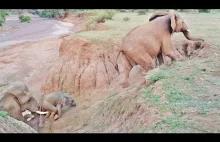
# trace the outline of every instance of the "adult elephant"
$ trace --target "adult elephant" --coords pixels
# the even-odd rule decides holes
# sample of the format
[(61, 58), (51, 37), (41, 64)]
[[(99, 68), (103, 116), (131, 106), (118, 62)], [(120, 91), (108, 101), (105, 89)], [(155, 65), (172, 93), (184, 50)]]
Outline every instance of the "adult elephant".
[(39, 110), (40, 108), (39, 104), (32, 95), (29, 91), (27, 87), (23, 82), (17, 81), (6, 88), (1, 92), (0, 93), (0, 110), (3, 111), (7, 111), (9, 116), (21, 121), (24, 121), (24, 116), (23, 118), (22, 112), (28, 110), (31, 112), (35, 112)]
[(182, 32), (187, 39), (192, 40), (200, 40), (204, 41), (203, 39), (197, 38), (193, 38), (190, 36), (188, 28), (184, 21), (180, 16), (180, 15), (173, 10), (169, 10), (169, 12), (159, 12), (154, 14), (150, 17), (149, 22), (143, 25), (137, 27), (133, 29), (126, 35), (122, 41), (121, 49), (118, 53), (116, 60), (116, 64), (115, 68), (118, 70), (117, 60), (121, 52), (122, 53), (123, 69), (123, 80), (121, 84), (124, 89), (129, 86), (128, 80), (130, 72), (133, 66), (138, 64), (143, 67), (146, 72), (153, 68), (152, 63), (154, 58), (158, 56), (159, 53), (163, 53), (166, 56), (170, 57), (172, 61), (178, 61), (182, 59), (176, 55), (175, 55), (174, 51), (171, 45), (171, 35), (175, 32)]

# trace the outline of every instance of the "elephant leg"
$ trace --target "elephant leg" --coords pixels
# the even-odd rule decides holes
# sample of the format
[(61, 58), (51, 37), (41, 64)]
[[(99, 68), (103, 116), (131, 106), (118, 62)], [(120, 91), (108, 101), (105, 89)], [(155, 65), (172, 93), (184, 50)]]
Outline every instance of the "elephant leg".
[(160, 65), (164, 64), (163, 53), (161, 52), (159, 52), (158, 56), (157, 56), (159, 64)]
[[(51, 112), (50, 117), (49, 115), (49, 119), (50, 121), (53, 117), (54, 119), (54, 116), (57, 111), (57, 109), (54, 105), (47, 101), (44, 101), (42, 105), (43, 109), (48, 111)], [(45, 117), (46, 117), (46, 116), (45, 115)]]
[(45, 102), (42, 104), (43, 109), (48, 111), (55, 112), (57, 111), (57, 109), (54, 105), (47, 101), (43, 101)]
[(49, 118), (49, 117), (51, 113), (49, 112), (48, 112), (45, 117), (45, 118)]
[(56, 120), (60, 118), (61, 116), (61, 110), (62, 106), (63, 105), (59, 104), (55, 107), (57, 107), (57, 113), (59, 114), (55, 115), (54, 120)]
[(166, 57), (167, 56), (170, 57), (172, 61), (178, 61), (178, 60), (177, 56), (176, 56), (171, 44), (171, 41), (167, 39), (163, 41), (162, 47), (162, 51)]
[(143, 50), (139, 51), (138, 52), (138, 53), (133, 52), (132, 54), (133, 56), (132, 55), (132, 60), (135, 60), (133, 61), (139, 64), (139, 65), (143, 67), (146, 72), (147, 72), (151, 69), (153, 69), (153, 60), (151, 56), (144, 50), (142, 51)]
[(51, 112), (51, 114), (49, 118), (50, 121), (54, 119), (56, 112)]
[(122, 57), (123, 67), (123, 79), (121, 84), (123, 88), (125, 88), (129, 86), (128, 80), (130, 71), (131, 71), (132, 67), (132, 65), (130, 63), (127, 59), (125, 55), (123, 53)]
[[(151, 56), (145, 51), (141, 51), (143, 52), (139, 53), (139, 56), (135, 56), (133, 59), (134, 61), (138, 63), (138, 64), (144, 68), (145, 72), (147, 72), (152, 69), (153, 69), (153, 60)], [(143, 78), (143, 81), (138, 85), (140, 86), (147, 85), (147, 82), (145, 78)]]

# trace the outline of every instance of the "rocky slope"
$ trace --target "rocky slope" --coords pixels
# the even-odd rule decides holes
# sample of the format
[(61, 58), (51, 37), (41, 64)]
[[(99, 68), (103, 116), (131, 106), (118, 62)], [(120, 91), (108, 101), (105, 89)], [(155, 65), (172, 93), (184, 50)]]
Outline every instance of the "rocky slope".
[(26, 124), (13, 118), (9, 116), (6, 115), (8, 114), (4, 113), (6, 112), (0, 111), (0, 133), (38, 133), (35, 130)]

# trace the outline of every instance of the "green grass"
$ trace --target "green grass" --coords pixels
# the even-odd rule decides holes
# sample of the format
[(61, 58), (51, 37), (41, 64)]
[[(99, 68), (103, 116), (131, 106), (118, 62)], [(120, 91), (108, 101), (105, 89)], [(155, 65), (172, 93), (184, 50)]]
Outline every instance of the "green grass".
[[(137, 13), (118, 13), (114, 16), (113, 16), (112, 20), (107, 20), (104, 24), (112, 28), (102, 31), (86, 31), (78, 33), (74, 33), (73, 36), (75, 38), (80, 38), (78, 37), (89, 39), (98, 39), (102, 41), (106, 41), (110, 39), (115, 40), (120, 39), (126, 35), (131, 29), (142, 24), (147, 23), (149, 18), (153, 13), (151, 10), (145, 15), (137, 15)], [(219, 16), (220, 16), (219, 12), (214, 14), (212, 13), (200, 13), (198, 14), (179, 12), (180, 15), (184, 20), (188, 26), (191, 31), (191, 35), (195, 37), (197, 37), (204, 38), (206, 42), (211, 43), (213, 48), (219, 48), (220, 44), (218, 36), (220, 33), (220, 25), (218, 24), (220, 21)], [(185, 38), (182, 33), (175, 33), (173, 37), (174, 39), (178, 39), (185, 40)], [(125, 17), (129, 17), (130, 19), (128, 22), (124, 22), (123, 18)]]
[(19, 126), (19, 123), (15, 122), (12, 122), (13, 126)]
[[(163, 124), (164, 125), (166, 125), (164, 126), (168, 128), (166, 129), (169, 129), (170, 132), (172, 132), (176, 130), (177, 129), (186, 127), (185, 126), (185, 124), (181, 116), (176, 115), (172, 115), (172, 116), (167, 117), (163, 119), (158, 123), (154, 126), (154, 129), (161, 129)], [(169, 131), (167, 130), (165, 130), (165, 131)]]
[(146, 88), (143, 90), (145, 95), (149, 100), (150, 103), (153, 104), (158, 104), (160, 101), (160, 96), (158, 95), (152, 94), (152, 89), (150, 88)]
[(0, 116), (4, 118), (8, 118), (8, 112), (4, 111), (0, 111)]
[[(162, 84), (163, 92), (157, 94), (153, 94), (151, 87), (144, 88), (144, 95), (146, 96), (149, 103), (152, 103), (152, 96), (158, 96), (158, 99), (165, 94), (165, 100), (160, 100), (155, 104), (154, 102), (154, 108), (156, 108), (161, 115), (164, 112), (169, 112), (173, 113), (173, 117), (162, 120), (157, 124), (155, 126), (148, 129), (145, 131), (156, 132), (189, 132), (193, 131), (200, 132), (214, 132), (213, 128), (210, 127), (208, 131), (201, 123), (197, 124), (197, 119), (191, 116), (187, 116), (191, 113), (191, 109), (195, 109), (194, 115), (198, 115), (201, 117), (208, 117), (210, 113), (220, 108), (220, 96), (212, 97), (214, 93), (215, 94), (220, 93), (217, 88), (214, 90), (208, 87), (219, 86), (220, 84), (220, 77), (210, 75), (212, 64), (217, 64), (210, 59), (202, 59), (200, 60), (190, 60), (182, 62), (178, 62), (171, 64), (171, 66), (167, 67), (160, 72), (154, 72), (154, 74), (148, 74), (147, 78), (151, 80), (151, 82), (160, 81)], [(184, 123), (183, 122), (181, 116), (182, 113), (184, 113)], [(170, 74), (164, 77), (163, 73)], [(200, 78), (204, 78), (203, 81), (199, 81)], [(220, 113), (216, 112), (216, 115), (220, 115)], [(192, 123), (196, 124), (191, 127)], [(214, 68), (214, 70), (218, 70), (218, 68)], [(184, 126), (186, 122), (188, 124)], [(167, 126), (163, 126), (166, 124)], [(215, 65), (218, 66), (219, 64)]]
[(31, 19), (30, 16), (28, 16), (20, 15), (19, 17), (19, 21), (23, 23), (26, 23), (24, 22), (29, 23), (30, 23)]
[[(218, 122), (220, 114), (218, 111), (220, 107), (220, 96), (212, 97), (216, 94), (220, 94), (219, 88), (220, 84), (220, 76), (212, 75), (212, 71), (218, 71), (220, 67), (219, 60), (212, 57), (205, 59), (199, 58), (187, 60), (182, 62), (174, 62), (168, 67), (148, 75), (147, 78), (149, 82), (155, 83), (148, 87), (143, 89), (143, 95), (146, 100), (140, 100), (144, 103), (151, 104), (157, 111), (161, 115), (166, 112), (171, 112), (173, 115), (163, 118), (160, 122), (145, 130), (138, 130), (135, 132), (214, 132), (219, 130), (219, 128), (204, 127), (205, 123), (215, 123), (211, 120), (213, 119)], [(71, 35), (75, 38), (85, 38), (96, 44), (105, 44), (115, 40), (121, 40), (129, 31), (135, 27), (148, 22), (149, 17), (153, 14), (150, 9), (146, 15), (138, 15), (137, 13), (125, 12), (116, 14), (111, 20), (107, 20), (104, 24), (112, 28), (102, 31), (86, 31), (78, 33)], [(211, 13), (189, 13), (179, 12), (180, 15), (186, 23), (191, 31), (191, 36), (205, 39), (205, 42), (209, 43), (214, 50), (218, 53), (220, 53), (220, 42), (219, 38), (220, 32), (220, 12), (212, 13), (212, 10)], [(176, 40), (186, 40), (182, 33), (175, 33), (172, 38)], [(153, 89), (157, 88), (157, 83), (162, 83), (162, 92), (158, 92), (157, 94), (153, 94)], [(202, 117), (209, 117), (212, 112), (217, 117), (215, 118), (203, 120)], [(126, 22), (122, 19), (125, 17), (131, 18)], [(110, 98), (117, 98), (117, 96), (112, 95)], [(200, 118), (194, 117), (199, 116)]]
[[(111, 29), (100, 31), (85, 31), (78, 33), (74, 33), (72, 36), (75, 38), (85, 38), (91, 41), (94, 40), (99, 40), (99, 44), (100, 44), (109, 40), (115, 40), (120, 39), (127, 34), (127, 32), (138, 25), (146, 23), (148, 20), (147, 15), (140, 15), (138, 18), (136, 13), (118, 13), (114, 16), (113, 16), (112, 20), (106, 20), (105, 25), (112, 28), (109, 28)], [(125, 17), (129, 17), (130, 18), (129, 22), (124, 22), (123, 18)]]
[(169, 75), (169, 73), (165, 71), (159, 70), (161, 71), (156, 72), (156, 73), (149, 76), (148, 81), (151, 81), (149, 82), (153, 83), (157, 81), (168, 77)]

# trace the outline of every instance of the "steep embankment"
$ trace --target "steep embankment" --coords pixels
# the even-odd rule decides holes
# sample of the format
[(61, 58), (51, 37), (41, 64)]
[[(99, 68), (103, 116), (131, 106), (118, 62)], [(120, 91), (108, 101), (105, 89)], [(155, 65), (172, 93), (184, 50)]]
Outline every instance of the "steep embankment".
[(35, 130), (26, 124), (20, 121), (18, 121), (15, 119), (7, 115), (7, 113), (3, 111), (0, 111), (0, 133), (38, 133)]
[[(90, 43), (88, 40), (68, 37), (62, 41), (59, 51), (59, 57), (58, 62), (56, 62), (50, 70), (41, 89), (43, 94), (56, 91), (60, 91), (67, 92), (73, 95), (77, 103), (77, 107), (73, 109), (65, 111), (62, 118), (52, 123), (47, 123), (45, 129), (41, 132), (137, 132), (150, 127), (153, 123), (157, 123), (160, 119), (168, 116), (172, 114), (171, 112), (165, 112), (159, 113), (157, 109), (153, 105), (148, 103), (148, 100), (144, 94), (144, 91), (139, 89), (138, 85), (142, 80), (144, 76), (142, 67), (135, 66), (131, 73), (131, 86), (123, 90), (120, 85), (121, 74), (122, 70), (120, 68), (120, 73), (117, 72), (114, 67), (114, 61), (117, 53), (118, 45), (116, 45), (106, 48), (100, 45)], [(185, 59), (198, 57), (199, 58), (205, 58), (208, 54), (213, 55), (214, 52), (210, 46), (204, 43), (201, 43), (197, 46), (189, 41), (185, 41), (184, 43), (180, 42), (175, 42), (175, 47)], [(120, 58), (119, 60), (119, 68), (121, 65)]]

